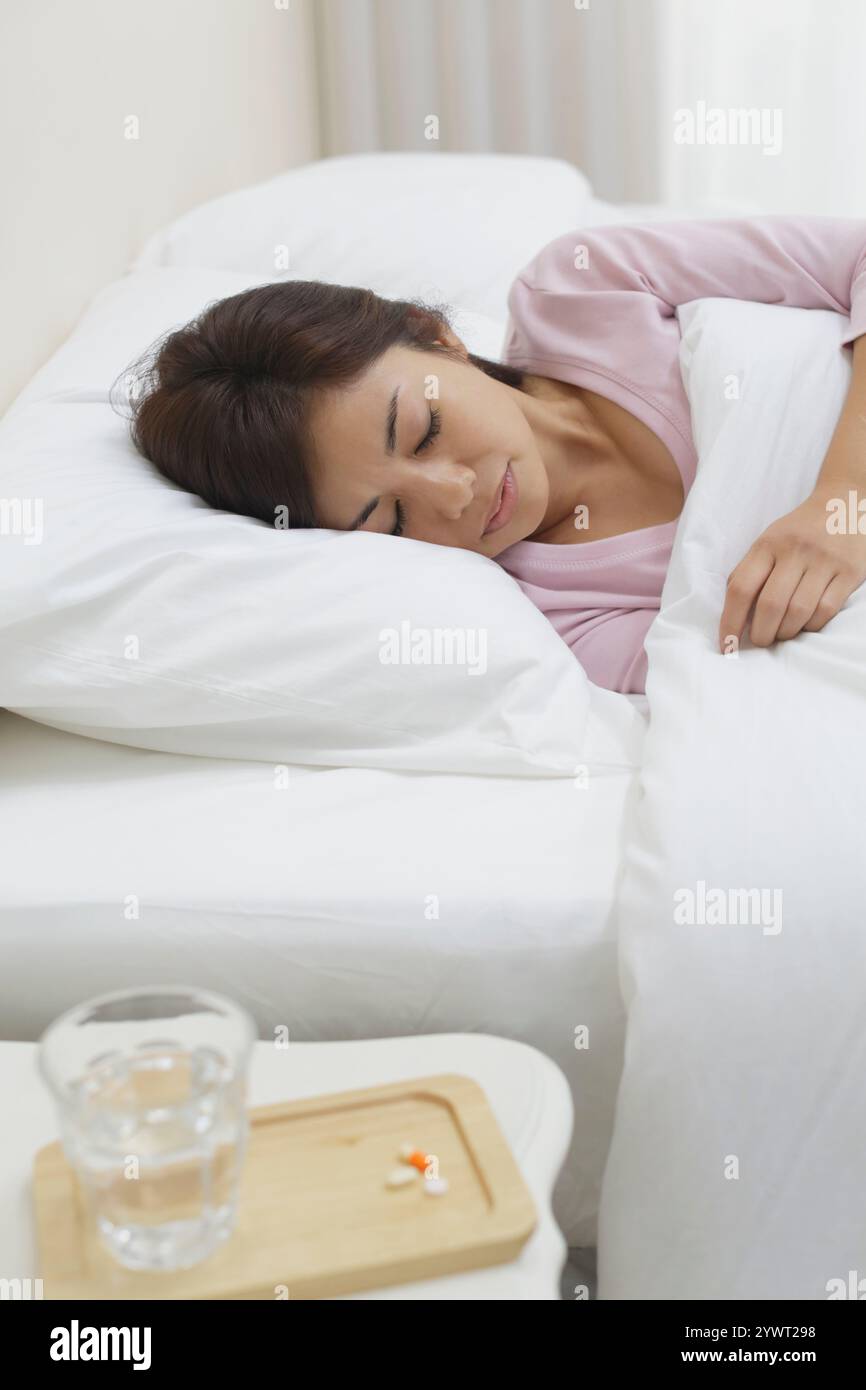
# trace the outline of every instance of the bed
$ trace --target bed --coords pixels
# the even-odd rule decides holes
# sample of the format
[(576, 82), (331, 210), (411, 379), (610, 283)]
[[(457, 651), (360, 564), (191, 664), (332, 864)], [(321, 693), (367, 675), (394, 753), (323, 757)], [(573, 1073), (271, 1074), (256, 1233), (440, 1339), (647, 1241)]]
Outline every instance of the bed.
[[(203, 742), (176, 728), (176, 706), (138, 716), (128, 662), (110, 730), (92, 723), (107, 682), (84, 647), (96, 625), (95, 555), (106, 532), (156, 573), (174, 513), (153, 514), (146, 531), (135, 527), (150, 480), (124, 474), (125, 517), (102, 506), (117, 481), (108, 390), (120, 366), (170, 324), (184, 321), (202, 302), (276, 275), (274, 251), (289, 248), (292, 274), (365, 284), (391, 295), (422, 293), (483, 317), (476, 349), (496, 356), (510, 281), (529, 257), (565, 225), (673, 213), (665, 209), (613, 208), (596, 200), (580, 172), (559, 161), (505, 156), (370, 156), (320, 161), (195, 210), (149, 241), (126, 280), (104, 294), (96, 325), (65, 344), (20, 397), (7, 418), (2, 455), (6, 496), (25, 495), (48, 457), (47, 492), (59, 478), (71, 491), (47, 499), (45, 544), (0, 551), (20, 600), (0, 613), (3, 677), (0, 702), (20, 712), (0, 714), (0, 798), (6, 830), (0, 898), (0, 1035), (33, 1040), (59, 1011), (100, 990), (147, 980), (190, 980), (227, 990), (251, 1010), (265, 1038), (279, 1022), (300, 1040), (355, 1038), (455, 1030), (499, 1033), (538, 1045), (563, 1067), (575, 1098), (575, 1138), (555, 1197), (558, 1218), (572, 1245), (592, 1245), (621, 1057), (624, 1025), (611, 924), (628, 812), (639, 764), (645, 701), (629, 701), (628, 718), (608, 706), (597, 722), (614, 735), (587, 789), (567, 755), (564, 766), (495, 764), (493, 777), (453, 773), (472, 764), (470, 737), (443, 771), (420, 771), (393, 749), (335, 751), (329, 728), (317, 750), (310, 730), (300, 757), (274, 758), (250, 742), (248, 709), (206, 712)], [(141, 632), (146, 657), (153, 633), (113, 613), (105, 641)], [(46, 618), (26, 648), (17, 639), (43, 607)], [(144, 660), (136, 665), (148, 700), (156, 684)], [(107, 586), (115, 595), (140, 581), (119, 573)], [(176, 544), (182, 563), (193, 545), (185, 529)], [(77, 550), (57, 558), (73, 530)], [(199, 532), (212, 518), (201, 512), (191, 518)], [(569, 685), (559, 703), (569, 721)], [(71, 704), (55, 707), (61, 686)], [(163, 582), (155, 607), (168, 605)]]
[[(131, 982), (192, 981), (228, 991), (253, 1012), (264, 1038), (279, 1024), (303, 1041), (460, 1031), (495, 1033), (537, 1045), (564, 1069), (576, 1105), (573, 1142), (555, 1194), (555, 1212), (571, 1246), (598, 1245), (602, 1298), (824, 1297), (829, 1282), (866, 1260), (859, 1160), (866, 1145), (862, 1100), (862, 876), (856, 838), (862, 784), (863, 604), (853, 600), (829, 631), (727, 662), (713, 647), (725, 577), (752, 536), (808, 489), (846, 386), (837, 315), (705, 301), (682, 311), (683, 357), (702, 465), (680, 525), (660, 616), (652, 630), (646, 700), (580, 688), (586, 719), (596, 721), (589, 783), (567, 748), (553, 760), (544, 741), (510, 762), (471, 761), (470, 737), (449, 762), (400, 747), (363, 746), (348, 766), (323, 744), (277, 759), (219, 707), (207, 741), (178, 728), (173, 708), (148, 728), (135, 704), (149, 683), (128, 681), (109, 733), (91, 716), (105, 671), (88, 687), (73, 656), (92, 597), (91, 552), (103, 520), (81, 516), (82, 548), (64, 658), (74, 709), (61, 718), (7, 620), (0, 637), (6, 713), (0, 716), (0, 788), (5, 838), (0, 918), (0, 1030), (4, 1038), (33, 1039), (58, 1011), (89, 994)], [(498, 324), (511, 278), (540, 243), (572, 224), (683, 215), (674, 209), (616, 208), (596, 202), (578, 173), (554, 161), (531, 161), (539, 192), (529, 206), (505, 157), (437, 156), (433, 166), (453, 183), (442, 198), (425, 156), (369, 156), (314, 165), (190, 214), (147, 245), (134, 272), (144, 283), (215, 274), (265, 278), (275, 245), (291, 240), (297, 274), (366, 282), (385, 293), (433, 292)], [(111, 356), (95, 335), (64, 348), (17, 409), (18, 424), (64, 410), (69, 440), (100, 409)], [(721, 935), (672, 922), (671, 894), (700, 882), (784, 891), (785, 930)], [(731, 370), (753, 385), (733, 409), (716, 385)], [(398, 189), (389, 246), (377, 241), (382, 198)], [(569, 719), (571, 654), (555, 715)], [(33, 431), (28, 457), (43, 458), (49, 435)], [(743, 1164), (739, 1186), (723, 1174), (731, 1158)], [(91, 485), (100, 465), (95, 451), (81, 483)], [(778, 381), (801, 380), (798, 402)], [(361, 227), (346, 222), (352, 208), (364, 209)], [(543, 635), (526, 628), (524, 654)], [(127, 346), (144, 330), (126, 323)], [(839, 771), (822, 783), (829, 756)], [(499, 727), (520, 721), (505, 709)]]
[[(600, 780), (589, 798), (568, 780), (441, 776), (355, 769), (274, 768), (264, 763), (163, 754), (79, 737), (6, 713), (0, 716), (0, 814), (5, 841), (0, 874), (3, 1038), (34, 1040), (58, 1013), (86, 996), (133, 983), (189, 982), (227, 992), (251, 1011), (264, 1038), (282, 1024), (298, 1042), (472, 1030), (526, 1040), (555, 1059), (569, 1079), (576, 1108), (575, 1138), (557, 1195), (558, 1216), (576, 1244), (591, 1243), (622, 1049), (623, 1016), (618, 996), (616, 944), (610, 924), (635, 773), (622, 772)], [(576, 1048), (576, 1029), (588, 1028), (592, 1047)]]

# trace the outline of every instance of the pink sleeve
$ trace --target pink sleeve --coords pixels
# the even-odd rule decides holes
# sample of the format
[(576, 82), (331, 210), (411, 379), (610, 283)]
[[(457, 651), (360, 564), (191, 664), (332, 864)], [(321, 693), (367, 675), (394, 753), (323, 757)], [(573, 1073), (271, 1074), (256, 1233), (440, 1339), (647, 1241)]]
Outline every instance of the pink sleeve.
[(559, 237), (544, 247), (516, 278), (509, 295), (509, 325), (504, 358), (532, 369), (546, 362), (584, 360), (586, 365), (621, 380), (659, 386), (658, 371), (665, 357), (655, 358), (654, 348), (679, 341), (675, 307), (701, 297), (727, 297), (796, 307), (830, 309), (850, 316), (850, 327), (841, 341), (847, 345), (866, 331), (866, 220), (823, 217), (764, 216), (749, 218), (579, 228)]

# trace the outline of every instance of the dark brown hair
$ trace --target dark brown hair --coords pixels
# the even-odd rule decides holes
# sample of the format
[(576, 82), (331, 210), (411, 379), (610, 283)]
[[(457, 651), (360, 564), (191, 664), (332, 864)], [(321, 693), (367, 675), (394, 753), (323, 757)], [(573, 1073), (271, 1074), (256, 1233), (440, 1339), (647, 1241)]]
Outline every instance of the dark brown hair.
[[(319, 388), (353, 384), (393, 344), (453, 355), (452, 350), (432, 340), (449, 318), (446, 306), (383, 298), (367, 289), (309, 281), (287, 281), (260, 286), (211, 304), (193, 322), (164, 336), (126, 375), (132, 438), (137, 448), (164, 476), (217, 508), (254, 517), (273, 525), (279, 508), (282, 526), (311, 528), (317, 525), (310, 478), (313, 455), (307, 423), (312, 396)], [(470, 354), (471, 365), (518, 389), (524, 376), (519, 370)]]

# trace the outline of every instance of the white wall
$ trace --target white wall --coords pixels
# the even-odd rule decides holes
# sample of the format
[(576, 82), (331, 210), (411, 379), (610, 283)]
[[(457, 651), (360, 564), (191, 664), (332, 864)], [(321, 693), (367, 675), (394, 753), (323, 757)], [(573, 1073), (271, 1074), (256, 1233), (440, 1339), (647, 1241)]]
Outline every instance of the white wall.
[[(148, 235), (195, 204), (319, 156), (310, 0), (244, 0), (4, 0), (0, 16), (0, 164), (3, 207), (0, 213), (0, 410), (67, 335), (94, 292), (124, 272)], [(139, 139), (124, 138), (130, 115), (139, 118)]]

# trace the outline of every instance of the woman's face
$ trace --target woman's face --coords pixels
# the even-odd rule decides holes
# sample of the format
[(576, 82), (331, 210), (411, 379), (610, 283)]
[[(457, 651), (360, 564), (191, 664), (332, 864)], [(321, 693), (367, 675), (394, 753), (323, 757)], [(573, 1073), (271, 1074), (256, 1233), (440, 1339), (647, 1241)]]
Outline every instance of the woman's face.
[(311, 410), (310, 424), (314, 443), (313, 490), (319, 524), (329, 529), (374, 531), (469, 550), (493, 557), (534, 532), (541, 525), (548, 499), (548, 480), (530, 425), (520, 406), (521, 392), (493, 379), (464, 359), (467, 351), (459, 339), (444, 327), (438, 340), (459, 350), (464, 360), (402, 346), (390, 348), (355, 386), (321, 393)]

